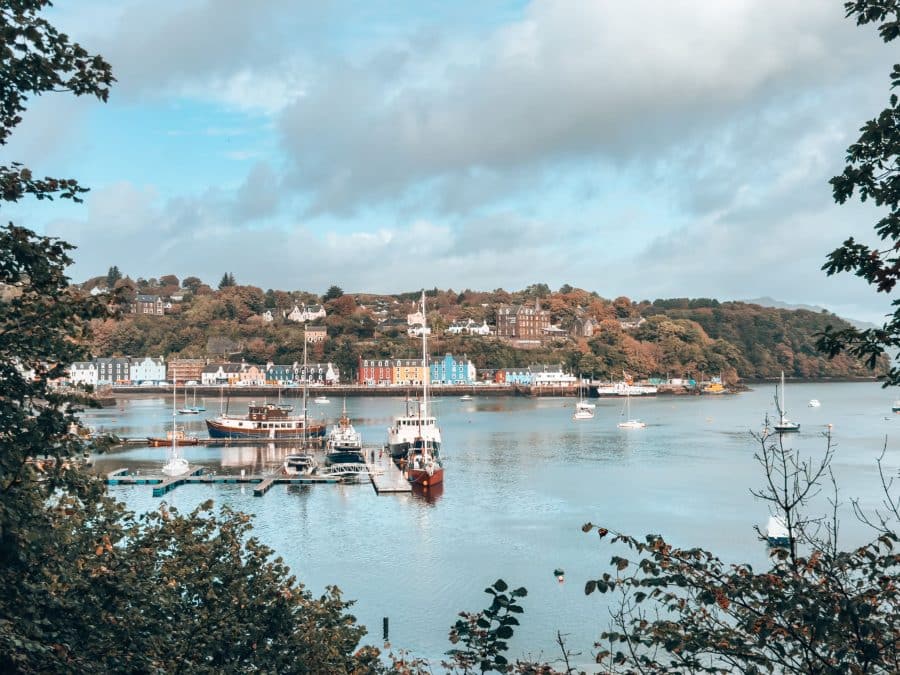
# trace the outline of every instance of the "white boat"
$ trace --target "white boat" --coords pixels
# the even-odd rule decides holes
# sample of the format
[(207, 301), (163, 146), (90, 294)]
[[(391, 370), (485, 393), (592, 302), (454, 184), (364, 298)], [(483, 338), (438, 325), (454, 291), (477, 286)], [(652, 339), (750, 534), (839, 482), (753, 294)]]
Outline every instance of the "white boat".
[(629, 396), (656, 395), (658, 392), (658, 387), (651, 385), (637, 385), (629, 380), (608, 384), (601, 384), (596, 386), (597, 395), (601, 397), (610, 396)]
[(333, 426), (327, 437), (326, 444), (326, 455), (325, 462), (328, 466), (341, 463), (364, 463), (362, 448), (362, 438), (360, 432), (356, 431), (347, 416), (345, 399), (341, 417), (338, 423)]
[(464, 401), (469, 401), (473, 400), (473, 396), (469, 394), (465, 394), (461, 396), (459, 400)]
[(312, 475), (316, 473), (318, 469), (318, 464), (314, 456), (307, 453), (301, 454), (291, 454), (286, 456), (283, 465), (284, 473), (288, 475)]
[[(172, 444), (167, 456), (167, 460), (161, 470), (163, 474), (170, 476), (177, 476), (182, 475), (188, 472), (190, 468), (187, 460), (180, 455), (178, 440), (178, 431), (176, 427), (175, 419), (177, 414), (175, 409), (176, 403), (176, 397), (173, 389), (173, 420), (171, 436), (172, 436)], [(177, 381), (175, 381), (172, 386), (177, 387)]]
[(646, 423), (638, 419), (632, 418), (630, 416), (630, 396), (626, 396), (625, 404), (623, 408), (623, 415), (626, 419), (623, 421), (618, 423), (616, 427), (623, 429), (641, 429), (646, 427)]
[(893, 402), (892, 408), (892, 412), (895, 413), (900, 413), (900, 400), (897, 400)]
[(571, 418), (576, 421), (593, 419), (594, 415), (594, 405), (586, 402), (584, 398), (583, 380), (579, 382), (579, 398), (575, 406), (575, 410)]
[(314, 399), (314, 403), (319, 404), (328, 404), (330, 403), (329, 399), (325, 396), (319, 396)]
[(787, 417), (785, 412), (784, 393), (785, 388), (784, 381), (784, 372), (781, 370), (781, 384), (776, 397), (776, 404), (779, 414), (779, 422), (775, 424), (773, 428), (776, 432), (783, 433), (799, 432), (801, 424), (790, 421)]
[(770, 516), (766, 526), (766, 538), (769, 545), (775, 547), (789, 546), (790, 541), (789, 532), (782, 518), (775, 516)]
[(820, 407), (821, 405), (820, 401), (817, 399), (811, 399), (808, 403), (808, 407), (815, 408)]

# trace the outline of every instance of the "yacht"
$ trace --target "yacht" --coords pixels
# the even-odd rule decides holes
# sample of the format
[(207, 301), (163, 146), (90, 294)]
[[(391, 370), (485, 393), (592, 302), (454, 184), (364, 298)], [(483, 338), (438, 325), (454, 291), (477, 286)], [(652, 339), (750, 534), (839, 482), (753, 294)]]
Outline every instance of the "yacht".
[(283, 465), (284, 473), (288, 475), (312, 475), (316, 473), (318, 468), (318, 463), (313, 455), (306, 453), (300, 454), (291, 454), (286, 456)]
[(776, 404), (779, 414), (779, 422), (773, 425), (774, 430), (779, 433), (784, 433), (799, 432), (800, 428), (800, 424), (789, 420), (785, 414), (784, 391), (785, 387), (784, 382), (784, 372), (781, 370), (781, 382), (779, 392), (780, 396), (776, 396)]
[(361, 435), (352, 425), (347, 415), (345, 401), (341, 417), (328, 434), (326, 442), (326, 456), (325, 461), (326, 465), (342, 463), (364, 463)]

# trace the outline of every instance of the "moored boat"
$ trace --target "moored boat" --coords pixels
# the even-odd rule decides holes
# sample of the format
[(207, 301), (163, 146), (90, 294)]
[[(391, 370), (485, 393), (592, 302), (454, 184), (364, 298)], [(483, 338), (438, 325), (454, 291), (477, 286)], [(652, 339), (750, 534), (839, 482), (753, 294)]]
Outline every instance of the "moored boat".
[(782, 518), (775, 516), (770, 516), (767, 523), (766, 530), (766, 539), (769, 546), (776, 547), (784, 547), (789, 546), (790, 540), (789, 532)]
[(310, 423), (303, 417), (289, 415), (287, 411), (277, 405), (269, 404), (258, 405), (250, 404), (247, 416), (232, 416), (224, 414), (212, 419), (207, 419), (206, 423), (210, 438), (248, 439), (290, 439), (319, 438), (325, 435), (325, 425)]
[(303, 453), (299, 454), (290, 454), (286, 456), (283, 465), (284, 473), (288, 475), (312, 475), (316, 473), (318, 469), (318, 463), (315, 457), (308, 453)]
[(364, 463), (364, 458), (362, 452), (362, 440), (361, 435), (352, 425), (346, 413), (346, 401), (345, 401), (341, 417), (328, 434), (326, 442), (326, 455), (325, 459), (326, 465), (342, 463)]
[(152, 447), (169, 447), (173, 442), (178, 446), (194, 446), (199, 444), (199, 439), (195, 436), (191, 435), (187, 435), (183, 428), (177, 428), (173, 431), (167, 431), (166, 438), (152, 437), (147, 437), (148, 445)]
[(800, 424), (792, 421), (788, 419), (785, 412), (784, 393), (785, 388), (784, 381), (784, 372), (781, 370), (780, 391), (779, 389), (780, 396), (776, 394), (776, 404), (779, 414), (779, 422), (773, 425), (774, 430), (779, 433), (786, 433), (799, 432), (800, 428)]

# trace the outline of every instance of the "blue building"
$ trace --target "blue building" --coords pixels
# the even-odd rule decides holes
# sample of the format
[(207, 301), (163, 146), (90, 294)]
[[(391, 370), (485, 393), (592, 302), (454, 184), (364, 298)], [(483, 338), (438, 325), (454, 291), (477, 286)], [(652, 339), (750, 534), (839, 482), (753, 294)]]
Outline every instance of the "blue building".
[(509, 384), (524, 385), (532, 385), (532, 372), (526, 368), (522, 368), (520, 369), (505, 369), (504, 372), (503, 381)]
[(472, 384), (475, 379), (475, 368), (466, 357), (458, 361), (448, 352), (442, 359), (436, 360), (432, 360), (429, 367), (430, 382), (433, 384)]

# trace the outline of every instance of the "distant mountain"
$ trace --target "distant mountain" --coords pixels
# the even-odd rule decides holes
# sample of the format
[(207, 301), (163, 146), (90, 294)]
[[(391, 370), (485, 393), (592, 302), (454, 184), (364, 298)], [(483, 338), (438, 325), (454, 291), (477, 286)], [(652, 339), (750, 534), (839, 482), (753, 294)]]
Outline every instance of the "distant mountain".
[[(800, 310), (805, 310), (817, 313), (825, 312), (830, 314), (834, 314), (824, 307), (811, 305), (786, 303), (769, 297), (762, 297), (753, 299), (741, 300), (744, 302), (777, 309)], [(844, 317), (839, 317), (855, 328), (862, 330), (881, 327), (872, 323)]]

